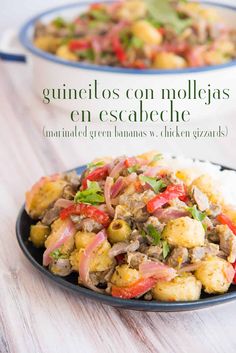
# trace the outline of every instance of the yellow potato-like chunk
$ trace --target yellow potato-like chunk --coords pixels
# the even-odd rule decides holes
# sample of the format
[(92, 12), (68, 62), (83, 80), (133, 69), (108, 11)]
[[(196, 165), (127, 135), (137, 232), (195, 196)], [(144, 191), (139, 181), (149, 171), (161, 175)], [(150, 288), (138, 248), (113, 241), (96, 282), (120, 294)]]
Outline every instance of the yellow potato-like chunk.
[(228, 216), (234, 225), (236, 226), (236, 208), (233, 206), (228, 205), (224, 205), (223, 208), (223, 213)]
[(50, 233), (50, 227), (47, 226), (42, 224), (43, 223), (39, 222), (35, 225), (32, 225), (30, 229), (30, 239), (35, 247), (43, 247), (44, 245), (44, 243)]
[(172, 280), (168, 282), (159, 281), (153, 289), (152, 292), (154, 299), (162, 301), (191, 301), (200, 299), (201, 289), (202, 286), (200, 281), (195, 278), (192, 274), (187, 274), (182, 276), (176, 277)]
[[(107, 240), (106, 239), (96, 251), (91, 259), (89, 267), (90, 272), (105, 271), (111, 267), (113, 262), (109, 255), (109, 251), (111, 247), (111, 246)], [(82, 235), (82, 240), (80, 239), (78, 243), (78, 232), (76, 236), (76, 247), (77, 249), (71, 254), (70, 259), (71, 264), (74, 270), (78, 271), (79, 273), (79, 266), (81, 258), (82, 253), (84, 252), (84, 248), (89, 244), (89, 240), (87, 244), (86, 241), (86, 236)], [(92, 233), (86, 233), (88, 234), (87, 240), (90, 236), (90, 242), (93, 237), (95, 235), (91, 236)], [(81, 243), (85, 243), (85, 247), (80, 247)], [(85, 232), (80, 232), (84, 233), (85, 235)]]
[(178, 55), (172, 53), (166, 52), (160, 52), (155, 56), (153, 64), (153, 67), (159, 69), (179, 69), (184, 68), (188, 65), (187, 64), (186, 60), (182, 57)]
[(60, 176), (54, 176), (50, 177), (44, 177), (39, 180), (31, 189), (31, 190), (26, 193), (26, 210), (29, 215), (34, 219), (41, 218), (50, 205), (51, 205), (59, 198), (60, 198), (67, 183), (65, 180), (60, 179)]
[(195, 178), (199, 175), (199, 171), (197, 169), (193, 168), (185, 168), (183, 169), (177, 170), (176, 173), (175, 172), (177, 178), (181, 180), (188, 186), (192, 183)]
[(203, 18), (209, 22), (214, 23), (220, 20), (218, 12), (213, 9), (211, 9), (201, 8), (199, 12), (199, 15)]
[(234, 55), (235, 53), (235, 45), (232, 41), (228, 40), (221, 40), (216, 43), (216, 45), (217, 49), (222, 53), (226, 55)]
[(131, 30), (133, 34), (144, 42), (144, 43), (157, 45), (161, 44), (162, 40), (162, 36), (160, 32), (151, 24), (148, 22), (144, 20), (140, 20), (138, 21), (137, 21), (132, 25)]
[(67, 46), (68, 45), (63, 45), (59, 47), (56, 52), (56, 55), (66, 60), (75, 61), (77, 61), (77, 57), (76, 54), (72, 53)]
[(43, 37), (39, 37), (34, 40), (34, 43), (36, 47), (44, 51), (52, 53), (55, 53), (59, 46), (61, 41), (59, 38), (56, 38), (52, 36), (41, 36)]
[(199, 189), (205, 194), (206, 194), (209, 199), (212, 203), (221, 204), (223, 201), (222, 195), (221, 195), (217, 186), (217, 184), (212, 178), (212, 177), (206, 174), (203, 174), (197, 178), (192, 182), (191, 186), (195, 186)]
[(233, 278), (234, 272), (232, 265), (225, 260), (215, 256), (216, 257), (210, 257), (201, 263), (201, 264), (195, 273), (196, 278), (201, 281), (205, 292), (210, 293), (223, 293), (227, 292), (231, 283)]
[(130, 268), (127, 264), (122, 264), (124, 265), (117, 266), (111, 278), (111, 283), (119, 287), (122, 287), (130, 285), (140, 279), (140, 275), (138, 270)]
[(220, 65), (228, 62), (230, 59), (229, 57), (225, 55), (225, 53), (219, 50), (209, 50), (203, 54), (205, 62), (209, 65)]
[(141, 18), (145, 16), (147, 9), (146, 5), (144, 1), (136, 0), (129, 0), (131, 1), (126, 1), (122, 3), (121, 4), (119, 9), (118, 7), (118, 10), (115, 16), (119, 19), (124, 20), (133, 21)]
[(75, 244), (77, 249), (80, 250), (81, 248), (85, 248), (89, 243), (92, 239), (94, 237), (95, 233), (91, 232), (87, 232), (79, 231), (75, 234)]
[(187, 216), (188, 217), (183, 217), (169, 221), (164, 229), (163, 233), (163, 238), (165, 238), (170, 245), (175, 246), (181, 246), (185, 247), (190, 248), (198, 246), (203, 246), (205, 238), (205, 232), (201, 222), (191, 218)]

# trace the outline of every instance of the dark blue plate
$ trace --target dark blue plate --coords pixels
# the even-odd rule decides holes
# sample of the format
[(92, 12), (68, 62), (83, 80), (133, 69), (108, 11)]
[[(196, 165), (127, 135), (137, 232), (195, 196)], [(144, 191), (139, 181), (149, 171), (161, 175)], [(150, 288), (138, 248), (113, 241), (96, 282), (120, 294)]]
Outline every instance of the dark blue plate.
[[(158, 312), (163, 311), (179, 311), (194, 310), (219, 304), (236, 299), (236, 286), (232, 285), (227, 293), (220, 295), (208, 295), (203, 293), (200, 300), (185, 302), (169, 302), (147, 301), (136, 299), (126, 300), (112, 297), (107, 295), (94, 292), (91, 290), (78, 285), (78, 274), (73, 273), (66, 277), (59, 277), (54, 275), (46, 268), (42, 266), (42, 261), (43, 249), (38, 249), (33, 246), (31, 242), (28, 241), (30, 229), (30, 227), (34, 222), (27, 214), (24, 209), (24, 204), (19, 213), (16, 224), (16, 233), (18, 242), (22, 251), (27, 258), (38, 270), (60, 286), (65, 289), (67, 289), (78, 294), (105, 304), (120, 308), (144, 311), (154, 311)], [(83, 166), (76, 168), (76, 173), (81, 174), (86, 166)], [(235, 170), (230, 168), (221, 166), (222, 170)]]

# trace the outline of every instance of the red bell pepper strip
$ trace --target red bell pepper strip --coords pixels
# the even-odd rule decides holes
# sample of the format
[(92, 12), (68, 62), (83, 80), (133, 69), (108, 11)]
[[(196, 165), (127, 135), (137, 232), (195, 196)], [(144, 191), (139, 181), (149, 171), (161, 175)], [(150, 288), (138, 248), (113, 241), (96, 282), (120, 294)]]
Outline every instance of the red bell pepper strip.
[(138, 164), (138, 162), (136, 158), (134, 157), (131, 157), (127, 158), (124, 162), (126, 168), (129, 168), (134, 166)]
[(82, 39), (75, 39), (71, 40), (68, 44), (69, 50), (73, 52), (76, 51), (87, 49), (91, 47), (91, 46), (88, 40)]
[(172, 200), (176, 198), (183, 197), (186, 195), (186, 191), (183, 185), (179, 184), (175, 185), (173, 184), (169, 184), (171, 185), (168, 185), (165, 191), (155, 196), (155, 197), (148, 201), (147, 205), (147, 209), (149, 213), (153, 213), (156, 209), (160, 208), (167, 203)]
[(166, 33), (166, 29), (163, 27), (159, 27), (161, 28), (157, 28), (157, 31), (162, 35), (164, 35)]
[(236, 260), (232, 265), (235, 271), (235, 273), (232, 283), (235, 284), (236, 284)]
[(113, 285), (112, 286), (111, 293), (113, 297), (116, 297), (124, 299), (129, 299), (140, 296), (144, 294), (148, 291), (154, 287), (157, 282), (156, 278), (151, 277), (147, 277), (149, 278), (142, 278), (140, 279), (128, 286), (120, 287)]
[(81, 215), (90, 218), (99, 223), (105, 227), (109, 226), (110, 220), (109, 215), (106, 213), (91, 205), (80, 203), (69, 206), (60, 212), (60, 218), (63, 220), (70, 216), (71, 215)]
[(139, 59), (135, 60), (133, 64), (131, 65), (135, 68), (140, 69), (146, 69), (147, 67), (147, 65), (141, 60), (137, 60)]
[(105, 179), (108, 175), (108, 167), (106, 166), (101, 167), (97, 168), (90, 173), (83, 179), (82, 184), (82, 190), (85, 190), (87, 187), (87, 181), (97, 181)]
[(94, 3), (90, 5), (90, 9), (93, 10), (99, 10), (104, 8), (104, 4), (98, 3)]
[(117, 34), (112, 40), (112, 47), (115, 54), (117, 58), (120, 63), (124, 63), (126, 61), (127, 57), (124, 49), (120, 40), (119, 36)]
[(217, 220), (222, 224), (227, 225), (236, 236), (236, 225), (233, 224), (233, 223), (228, 216), (222, 213), (217, 216)]

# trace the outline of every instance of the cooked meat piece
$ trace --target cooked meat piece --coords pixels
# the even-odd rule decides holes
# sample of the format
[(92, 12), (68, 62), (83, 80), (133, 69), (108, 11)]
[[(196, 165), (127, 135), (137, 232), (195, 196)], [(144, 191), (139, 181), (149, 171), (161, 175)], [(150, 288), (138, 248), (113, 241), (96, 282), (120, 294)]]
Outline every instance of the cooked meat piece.
[(140, 241), (138, 242), (141, 243), (145, 241), (145, 239), (142, 235), (138, 230), (133, 230), (130, 236), (130, 240), (134, 241), (136, 240)]
[(67, 257), (66, 259), (60, 258), (62, 259), (53, 260), (49, 267), (51, 272), (55, 274), (56, 275), (64, 277), (64, 276), (68, 276), (72, 271), (71, 265), (69, 260)]
[(66, 174), (65, 176), (65, 180), (69, 182), (74, 190), (78, 190), (79, 186), (80, 186), (81, 182), (80, 183), (81, 177), (74, 171), (71, 172)]
[(71, 216), (72, 221), (75, 223), (76, 223), (75, 226), (77, 230), (81, 230), (87, 232), (97, 232), (99, 231), (103, 228), (101, 224), (93, 220), (94, 219), (79, 217), (81, 216)]
[(148, 219), (149, 215), (147, 211), (146, 211), (144, 207), (143, 209), (138, 209), (133, 211), (133, 217), (135, 222), (144, 222)]
[(144, 300), (145, 300), (149, 301), (153, 299), (152, 292), (150, 291), (148, 292), (144, 295)]
[(193, 197), (200, 211), (204, 211), (208, 209), (209, 209), (209, 202), (208, 198), (200, 189), (195, 186), (194, 185), (192, 191)]
[(207, 27), (208, 25), (207, 21), (203, 20), (205, 19), (198, 18), (198, 20), (194, 26), (195, 33), (197, 34), (197, 39), (199, 44), (205, 43), (207, 39), (208, 33)]
[(162, 257), (162, 247), (155, 245), (157, 246), (151, 245), (153, 246), (148, 246), (143, 249), (141, 247), (142, 252), (143, 252), (149, 257), (153, 258), (158, 259), (160, 260)]
[(234, 263), (236, 259), (236, 238), (232, 231), (231, 231), (227, 225), (218, 225), (217, 227), (216, 225), (216, 230), (219, 235), (220, 243), (220, 249), (227, 255), (227, 259), (230, 263)]
[(159, 221), (163, 223), (167, 223), (170, 220), (186, 216), (188, 216), (189, 213), (185, 210), (183, 209), (179, 209), (176, 207), (169, 207), (167, 208), (161, 208), (156, 210), (155, 213), (155, 217), (158, 218)]
[(219, 243), (220, 239), (219, 241), (219, 234), (217, 233), (216, 228), (212, 228), (214, 229), (211, 229), (207, 235), (207, 238), (209, 242), (214, 243)]
[(167, 174), (166, 175), (163, 179), (162, 177), (164, 183), (167, 185), (170, 184), (178, 184), (182, 182), (176, 177), (175, 173), (171, 172)]
[(145, 230), (147, 231), (148, 225), (152, 225), (160, 234), (162, 232), (165, 226), (165, 224), (161, 223), (158, 219), (157, 217), (151, 216), (150, 216), (147, 221), (143, 224)]
[(133, 252), (137, 250), (138, 249), (140, 245), (138, 240), (134, 241), (129, 242), (131, 243), (123, 242), (119, 242), (113, 245), (109, 251), (109, 255), (111, 258), (117, 256), (117, 255), (129, 252)]
[(47, 33), (47, 26), (40, 22), (36, 22), (35, 26), (34, 37), (34, 38), (41, 37), (45, 36)]
[(209, 210), (211, 212), (209, 212), (210, 214), (208, 215), (214, 218), (222, 212), (222, 209), (220, 205), (212, 204), (211, 203)]
[(46, 211), (46, 212), (43, 217), (42, 222), (43, 224), (47, 225), (51, 225), (59, 216), (61, 208), (59, 207), (54, 207), (50, 209)]
[(188, 261), (188, 252), (187, 248), (183, 247), (177, 247), (173, 249), (167, 261), (168, 265), (172, 267), (176, 267), (180, 268), (182, 265)]
[(168, 204), (173, 207), (175, 207), (181, 210), (186, 210), (186, 206), (185, 202), (182, 201), (177, 198), (175, 199), (174, 199), (170, 201), (169, 202)]
[(189, 254), (191, 262), (194, 263), (201, 260), (205, 257), (206, 251), (205, 247), (197, 246), (199, 247), (194, 247), (194, 248), (189, 250)]
[(144, 254), (140, 252), (128, 252), (127, 257), (127, 262), (130, 267), (138, 270), (139, 269), (139, 265), (143, 262), (147, 260), (147, 255)]
[(99, 284), (103, 284), (109, 282), (112, 275), (114, 271), (115, 267), (115, 263), (114, 261), (114, 265), (109, 269), (105, 271), (101, 271), (93, 272), (90, 273), (90, 279), (93, 285), (97, 286)]
[(127, 209), (127, 207), (119, 205), (117, 207), (116, 205), (114, 219), (118, 219), (127, 220), (132, 217), (132, 213)]
[(143, 193), (135, 193), (131, 195), (123, 193), (119, 198), (119, 203), (124, 206), (133, 214), (142, 209), (146, 206), (146, 204), (149, 200), (155, 196), (155, 194), (151, 189), (147, 190)]
[(213, 230), (214, 226), (210, 218), (206, 216), (202, 222), (202, 223), (205, 227), (206, 231), (206, 235), (207, 234)]
[(217, 244), (212, 243), (208, 243), (206, 247), (206, 254), (208, 255), (217, 256), (219, 253), (219, 245)]
[(110, 282), (110, 280), (112, 276), (116, 266), (116, 261), (114, 261), (113, 264), (110, 269), (104, 272), (104, 279), (106, 282)]
[(75, 195), (75, 191), (71, 185), (69, 184), (65, 186), (63, 192), (62, 198), (70, 200), (73, 200)]
[(213, 243), (209, 243), (205, 246), (201, 247), (196, 247), (192, 249), (189, 250), (189, 254), (191, 262), (194, 263), (199, 261), (203, 259), (206, 255), (210, 255), (215, 256), (219, 254), (219, 245)]

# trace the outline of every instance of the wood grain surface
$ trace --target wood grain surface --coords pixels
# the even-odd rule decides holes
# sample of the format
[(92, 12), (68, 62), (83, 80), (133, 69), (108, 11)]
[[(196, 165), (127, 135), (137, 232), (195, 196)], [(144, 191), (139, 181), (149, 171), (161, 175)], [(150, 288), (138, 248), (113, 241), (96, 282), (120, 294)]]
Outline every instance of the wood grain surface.
[[(118, 353), (122, 352), (137, 353), (234, 353), (236, 349), (236, 302), (194, 312), (176, 313), (153, 313), (118, 310), (77, 296), (61, 289), (37, 272), (20, 251), (15, 234), (15, 223), (18, 211), (24, 199), (24, 191), (42, 175), (74, 167), (88, 161), (98, 155), (132, 153), (153, 148), (153, 142), (149, 141), (140, 142), (134, 140), (118, 142), (104, 140), (90, 141), (47, 139), (42, 136), (42, 127), (46, 124), (59, 124), (66, 119), (62, 112), (49, 106), (44, 106), (32, 90), (29, 70), (24, 64), (6, 63), (0, 62), (0, 158), (1, 162), (0, 181), (1, 222), (0, 273), (1, 288), (0, 293), (0, 353)], [(189, 142), (186, 149), (186, 141), (167, 141), (159, 144), (158, 148), (175, 154), (184, 153), (190, 156), (208, 159), (235, 167), (235, 135), (222, 141), (213, 141)], [(235, 121), (227, 121), (231, 125), (235, 132)]]

